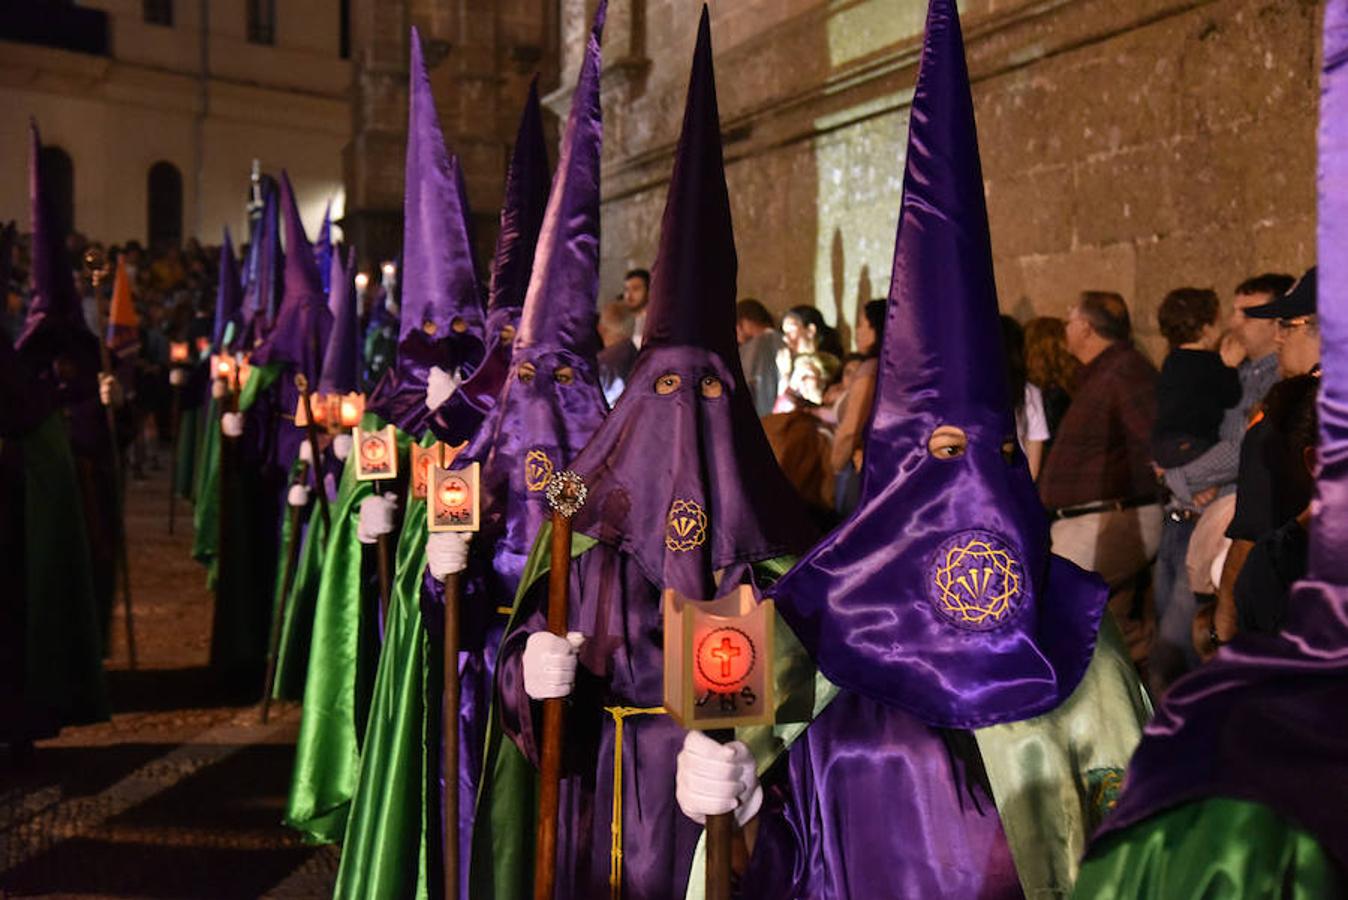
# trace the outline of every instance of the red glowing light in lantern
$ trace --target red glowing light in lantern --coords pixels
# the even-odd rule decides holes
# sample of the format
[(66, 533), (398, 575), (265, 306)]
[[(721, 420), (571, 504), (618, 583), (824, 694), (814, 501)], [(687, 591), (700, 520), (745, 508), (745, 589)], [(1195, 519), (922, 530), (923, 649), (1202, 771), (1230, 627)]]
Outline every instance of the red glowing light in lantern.
[(364, 406), (364, 396), (356, 393), (350, 393), (341, 397), (339, 402), (338, 419), (341, 426), (345, 428), (355, 427), (363, 416)]
[(360, 451), (363, 458), (370, 464), (382, 464), (387, 457), (387, 449), (381, 437), (377, 436), (362, 440)]
[(695, 666), (697, 687), (702, 690), (714, 690), (720, 693), (729, 693), (739, 690), (747, 680), (755, 665), (756, 659), (756, 649), (750, 636), (738, 628), (722, 626), (709, 629), (695, 636)]
[(440, 485), (438, 496), (441, 504), (452, 510), (456, 510), (465, 506), (469, 497), (468, 486), (460, 479), (455, 478), (444, 482)]
[(186, 342), (170, 342), (170, 361), (176, 364), (186, 363), (189, 359), (190, 351), (190, 345)]

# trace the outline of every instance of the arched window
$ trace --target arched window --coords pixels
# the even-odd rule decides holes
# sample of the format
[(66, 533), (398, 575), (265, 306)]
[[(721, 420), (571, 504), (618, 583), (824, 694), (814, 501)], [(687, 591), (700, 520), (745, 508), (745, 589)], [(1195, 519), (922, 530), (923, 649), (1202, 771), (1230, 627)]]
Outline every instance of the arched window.
[(183, 193), (181, 173), (175, 165), (166, 161), (159, 161), (149, 168), (147, 183), (148, 244), (154, 248), (179, 245), (182, 239)]
[(43, 145), (39, 151), (39, 163), (48, 200), (48, 210), (54, 220), (52, 224), (59, 234), (69, 233), (74, 228), (74, 210), (75, 206), (73, 161), (68, 153), (57, 145)]

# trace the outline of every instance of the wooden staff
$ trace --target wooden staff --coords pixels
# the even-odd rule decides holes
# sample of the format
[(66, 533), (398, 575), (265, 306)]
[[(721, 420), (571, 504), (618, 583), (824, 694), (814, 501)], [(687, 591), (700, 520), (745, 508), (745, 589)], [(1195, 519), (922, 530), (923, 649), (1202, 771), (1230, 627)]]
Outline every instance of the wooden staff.
[(177, 476), (180, 435), (180, 407), (181, 387), (176, 384), (171, 384), (172, 397), (170, 415), (170, 427), (172, 436), (171, 447), (170, 472), (168, 494), (168, 532), (170, 536), (174, 534), (176, 510), (176, 476)]
[[(113, 536), (116, 555), (116, 567), (121, 580), (129, 667), (134, 670), (138, 664), (134, 627), (133, 605), (129, 573), (129, 562), (125, 536), (125, 498), (114, 410), (112, 404), (104, 406), (109, 436), (109, 451), (112, 465), (114, 496), (118, 514)], [(96, 293), (107, 274), (107, 263), (100, 250), (86, 251), (83, 262)], [(109, 349), (105, 339), (99, 338), (102, 374), (115, 378)]]
[(459, 732), (460, 680), (457, 666), (460, 642), (460, 618), (459, 613), (461, 594), (460, 572), (446, 574), (443, 583), (444, 590), (443, 679), (442, 702), (442, 769), (444, 784), (443, 863), (444, 897), (448, 900), (458, 900), (460, 895), (459, 834)]
[[(556, 855), (560, 790), (560, 777), (565, 705), (563, 697), (544, 700), (543, 719), (543, 735), (540, 763), (539, 819), (537, 824), (534, 887), (534, 900), (552, 900), (556, 881)], [(567, 471), (557, 474), (548, 486), (547, 495), (552, 511), (547, 625), (550, 632), (565, 638), (568, 624), (572, 518), (585, 501), (586, 486), (575, 473)]]
[(302, 373), (296, 373), (294, 383), (300, 394), (307, 422), (306, 429), (313, 463), (314, 489), (317, 495), (320, 509), (326, 533), (331, 534), (331, 525), (327, 499), (322, 477), (321, 458), (318, 445), (317, 430), (312, 411), (311, 396), (307, 379)]
[[(299, 539), (301, 507), (288, 504), (288, 536), (281, 591), (273, 612), (260, 712), (260, 720), (263, 725), (268, 724), (270, 705), (275, 686), (276, 670), (285, 611), (296, 571), (301, 543)], [(293, 485), (302, 484), (307, 473), (308, 464), (302, 461)]]
[[(734, 830), (734, 812), (708, 815), (705, 822), (706, 845), (705, 866), (705, 900), (730, 900)], [(708, 736), (723, 743), (734, 739), (734, 729), (707, 731)]]

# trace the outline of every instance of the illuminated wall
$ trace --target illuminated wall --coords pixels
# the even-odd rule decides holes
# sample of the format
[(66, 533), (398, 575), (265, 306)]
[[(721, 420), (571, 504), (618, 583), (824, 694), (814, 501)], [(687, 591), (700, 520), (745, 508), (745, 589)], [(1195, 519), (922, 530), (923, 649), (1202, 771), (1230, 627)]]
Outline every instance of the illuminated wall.
[[(1226, 296), (1243, 277), (1269, 268), (1300, 274), (1314, 253), (1314, 140), (1319, 6), (1297, 0), (1134, 0), (1125, 4), (1091, 0), (971, 0), (961, 6), (975, 96), (1001, 303), (1022, 320), (1037, 313), (1062, 314), (1078, 291), (1088, 288), (1118, 289), (1128, 298), (1143, 345), (1160, 351), (1153, 311), (1166, 290), (1185, 284), (1215, 287)], [(809, 2), (802, 0), (740, 0), (712, 4), (718, 85), (740, 262), (739, 294), (758, 297), (775, 310), (810, 302), (849, 332), (860, 301), (887, 293), (910, 101), (926, 4), (920, 0)], [(625, 268), (652, 262), (700, 4), (692, 0), (614, 0), (606, 39), (603, 295), (618, 291)], [(587, 2), (562, 0), (562, 33), (574, 39)], [(565, 54), (564, 79), (574, 79), (574, 49)]]
[(257, 157), (269, 174), (289, 170), (307, 228), (314, 237), (327, 200), (334, 199), (334, 215), (341, 214), (344, 198), (341, 154), (351, 131), (350, 62), (339, 57), (337, 4), (324, 0), (295, 0), (277, 4), (276, 44), (269, 46), (246, 41), (244, 0), (213, 0), (207, 41), (209, 77), (203, 91), (198, 3), (178, 1), (172, 27), (144, 23), (141, 0), (97, 0), (80, 5), (103, 8), (109, 15), (111, 56), (102, 57), (25, 44), (0, 43), (0, 144), (0, 220), (16, 219), (23, 230), (27, 224), (27, 123), (36, 117), (45, 143), (61, 146), (73, 159), (76, 228), (92, 238), (112, 242), (147, 239), (147, 174), (157, 161), (171, 162), (183, 176), (183, 233), (214, 245), (227, 223), (238, 241), (246, 232), (245, 202), (251, 161)]

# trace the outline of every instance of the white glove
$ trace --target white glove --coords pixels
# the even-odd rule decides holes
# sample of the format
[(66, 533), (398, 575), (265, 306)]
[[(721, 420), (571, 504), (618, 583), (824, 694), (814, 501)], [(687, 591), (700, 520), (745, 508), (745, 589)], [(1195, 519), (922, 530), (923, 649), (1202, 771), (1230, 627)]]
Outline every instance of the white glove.
[(100, 373), (98, 377), (99, 385), (99, 395), (101, 403), (105, 406), (121, 405), (122, 397), (122, 392), (115, 376), (105, 373)]
[(458, 387), (461, 380), (456, 372), (448, 372), (434, 365), (429, 372), (425, 404), (429, 410), (435, 411), (453, 394)]
[(580, 632), (569, 632), (564, 638), (546, 631), (532, 633), (527, 640), (522, 661), (525, 692), (533, 699), (540, 700), (565, 697), (570, 694), (574, 686), (579, 650), (585, 639)]
[(242, 436), (244, 428), (243, 414), (236, 412), (226, 412), (221, 417), (221, 429), (224, 435), (231, 438), (237, 438)]
[(363, 500), (360, 506), (357, 535), (359, 542), (363, 544), (372, 544), (377, 542), (378, 536), (392, 532), (394, 525), (394, 514), (396, 506), (396, 494), (389, 493), (382, 495), (374, 495)]
[(182, 387), (186, 382), (187, 372), (180, 368), (172, 368), (169, 373), (169, 385), (176, 387)]
[(348, 433), (341, 433), (334, 437), (332, 443), (332, 447), (334, 454), (339, 461), (345, 461), (350, 454), (353, 446), (353, 437)]
[(308, 505), (310, 496), (310, 488), (304, 484), (296, 483), (289, 488), (287, 499), (288, 505), (292, 507), (304, 507)]
[(428, 568), (435, 580), (443, 580), (448, 574), (461, 572), (466, 568), (469, 534), (461, 532), (437, 532), (428, 534), (426, 550)]
[(221, 379), (213, 379), (211, 389), (211, 396), (215, 399), (219, 400), (225, 397), (229, 391), (227, 383)]
[(299, 446), (298, 455), (299, 460), (307, 464), (312, 465), (313, 461), (312, 451), (310, 442), (306, 436), (301, 442)]
[(744, 743), (737, 741), (721, 744), (698, 731), (689, 731), (676, 761), (676, 798), (684, 814), (700, 824), (704, 824), (708, 815), (734, 812), (737, 824), (742, 826), (756, 815), (762, 803), (763, 793), (756, 772), (756, 762), (751, 752)]

